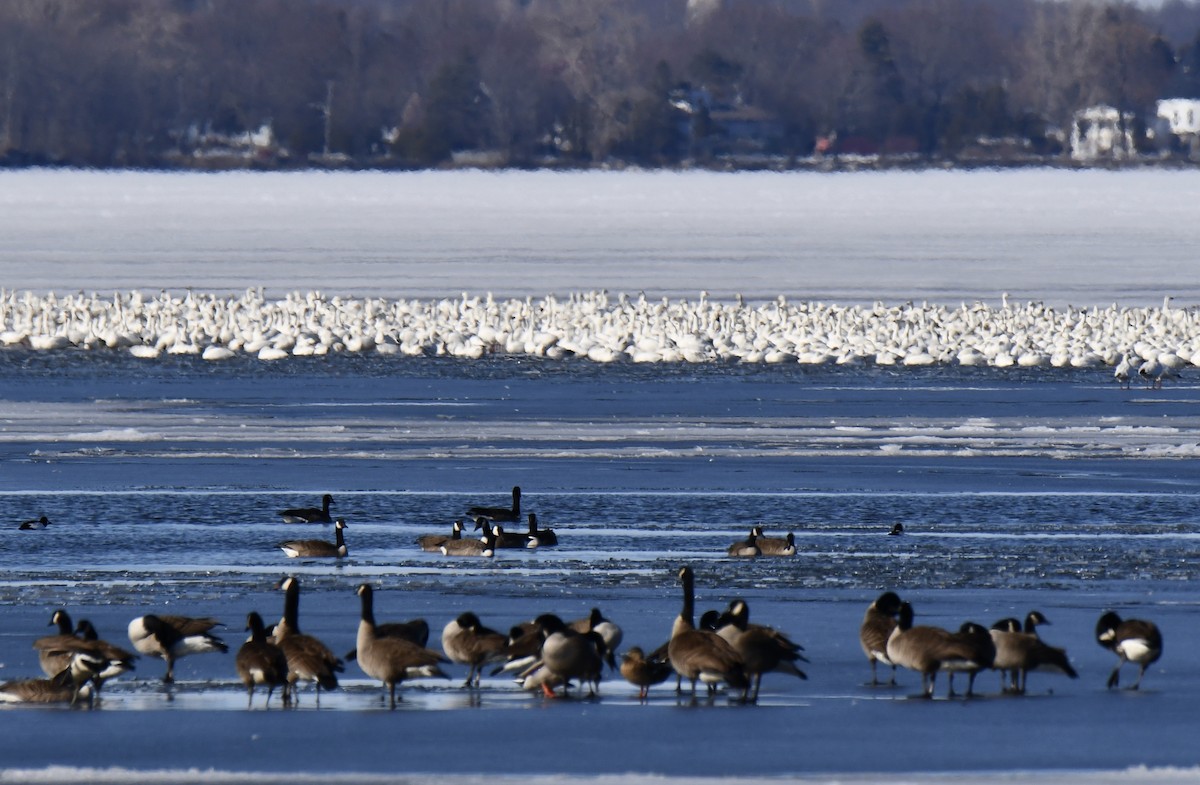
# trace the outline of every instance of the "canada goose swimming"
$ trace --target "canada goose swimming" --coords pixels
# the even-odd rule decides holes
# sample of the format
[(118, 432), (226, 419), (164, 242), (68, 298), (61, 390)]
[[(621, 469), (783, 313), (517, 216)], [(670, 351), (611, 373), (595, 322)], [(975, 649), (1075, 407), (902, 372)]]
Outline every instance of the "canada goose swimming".
[(755, 543), (762, 555), (773, 556), (792, 556), (796, 554), (796, 550), (794, 533), (790, 532), (783, 538), (765, 537), (762, 527), (755, 527), (752, 532), (755, 538)]
[(891, 536), (897, 536), (902, 535), (906, 532), (903, 523), (895, 523), (891, 529), (888, 533)]
[[(944, 629), (930, 626), (913, 626), (913, 608), (908, 602), (902, 602), (898, 611), (897, 625), (889, 637), (887, 647), (887, 657), (892, 663), (922, 673), (922, 692), (925, 697), (933, 697), (936, 675), (940, 669), (977, 671), (982, 667), (977, 659), (983, 657), (979, 649), (981, 636), (973, 629), (968, 633), (957, 635)], [(991, 637), (984, 630), (984, 637)]]
[(457, 520), (453, 523), (450, 535), (438, 534), (425, 534), (417, 538), (417, 543), (422, 550), (426, 552), (440, 552), (441, 546), (446, 542), (450, 540), (460, 540), (463, 529), (463, 524), (462, 520)]
[(735, 542), (728, 547), (727, 551), (728, 555), (732, 557), (747, 558), (761, 556), (761, 551), (757, 544), (757, 537), (753, 530), (745, 540)]
[(251, 611), (247, 617), (247, 628), (251, 633), (250, 639), (242, 644), (236, 656), (235, 666), (240, 679), (248, 691), (248, 708), (252, 705), (255, 686), (264, 686), (269, 690), (265, 703), (268, 707), (275, 687), (282, 687), (282, 701), (285, 706), (290, 702), (287, 659), (282, 649), (268, 641), (263, 621), (259, 613)]
[[(552, 688), (561, 683), (565, 697), (572, 679), (589, 684), (589, 696), (594, 696), (598, 690), (605, 662), (615, 669), (616, 665), (612, 653), (608, 651), (600, 634), (593, 631), (579, 632), (569, 626), (559, 617), (553, 614), (542, 614), (535, 621), (542, 630), (544, 638), (541, 649), (541, 667), (550, 677), (537, 679), (535, 685), (541, 687), (546, 697), (558, 697)], [(534, 685), (527, 681), (527, 689)]]
[[(995, 659), (992, 668), (1002, 672), (1002, 684), (1004, 691), (1019, 694), (1025, 694), (1028, 672), (1042, 670), (1062, 673), (1072, 678), (1078, 678), (1078, 674), (1071, 665), (1064, 649), (1048, 645), (1038, 637), (1035, 631), (1037, 625), (1049, 623), (1040, 612), (1034, 611), (1027, 616), (1024, 630), (1016, 619), (1003, 619), (992, 625), (991, 633), (996, 649)], [(1007, 672), (1007, 681), (1003, 676)]]
[(955, 695), (953, 680), (955, 672), (967, 672), (969, 676), (968, 686), (966, 696), (973, 696), (973, 685), (978, 672), (993, 666), (996, 650), (992, 637), (989, 631), (978, 624), (971, 622), (964, 622), (957, 632), (951, 633), (950, 639), (953, 644), (961, 648), (960, 652), (941, 660), (941, 670), (948, 671), (948, 696)]
[(283, 590), (283, 617), (275, 627), (275, 645), (283, 649), (284, 657), (288, 657), (288, 685), (294, 701), (299, 699), (296, 682), (311, 682), (316, 685), (318, 704), (320, 700), (320, 689), (337, 689), (337, 675), (347, 668), (322, 641), (311, 635), (302, 634), (300, 630), (300, 583), (292, 574), (279, 581), (276, 587)]
[(440, 549), (443, 555), (459, 557), (478, 557), (489, 558), (494, 556), (497, 530), (502, 530), (498, 527), (493, 528), (489, 527), (483, 541), (474, 539), (449, 540), (442, 544)]
[(1140, 667), (1137, 679), (1128, 689), (1134, 690), (1138, 689), (1147, 667), (1157, 661), (1162, 654), (1163, 644), (1161, 632), (1153, 622), (1137, 619), (1122, 620), (1118, 614), (1112, 611), (1107, 611), (1100, 618), (1096, 627), (1096, 638), (1098, 643), (1116, 654), (1119, 659), (1107, 682), (1107, 688), (1118, 687), (1120, 667), (1126, 662), (1137, 663)]
[(180, 616), (147, 614), (132, 620), (128, 626), (128, 636), (135, 649), (143, 655), (163, 658), (167, 667), (163, 682), (169, 684), (174, 682), (173, 669), (176, 660), (186, 655), (210, 652), (228, 652), (228, 647), (221, 639), (209, 632), (220, 623), (213, 618), (193, 618)]
[(797, 661), (808, 661), (801, 653), (803, 649), (785, 634), (770, 627), (749, 623), (749, 607), (743, 600), (737, 599), (730, 603), (729, 609), (717, 620), (717, 634), (731, 644), (741, 658), (745, 674), (752, 683), (752, 691), (746, 697), (749, 702), (757, 702), (763, 674), (774, 671), (791, 674), (806, 681), (807, 675), (795, 665)]
[(39, 530), (44, 529), (49, 526), (51, 522), (48, 520), (47, 516), (43, 515), (38, 519), (25, 521), (19, 524), (19, 530)]
[(440, 668), (439, 663), (448, 661), (439, 653), (399, 638), (377, 636), (373, 608), (373, 591), (369, 584), (361, 584), (356, 590), (361, 600), (361, 616), (356, 639), (357, 662), (365, 674), (382, 682), (390, 697), (390, 708), (396, 708), (396, 688), (404, 679), (419, 676), (449, 678)]
[(343, 518), (337, 518), (335, 525), (335, 542), (313, 539), (296, 540), (282, 542), (277, 546), (290, 558), (302, 557), (307, 558), (323, 558), (327, 557), (340, 558), (346, 557), (348, 553), (344, 538), (344, 530), (347, 526)]
[(899, 611), (901, 602), (899, 596), (889, 591), (880, 595), (866, 610), (860, 629), (860, 644), (871, 665), (872, 673), (872, 686), (878, 685), (877, 672), (877, 663), (882, 663), (891, 667), (890, 685), (895, 685), (896, 665), (887, 657), (887, 641), (897, 623), (895, 618)]
[(619, 626), (604, 617), (599, 608), (592, 608), (588, 616), (570, 622), (569, 626), (574, 630), (581, 633), (585, 633), (593, 631), (600, 635), (608, 651), (615, 654), (623, 638), (623, 631)]
[(662, 683), (674, 672), (668, 660), (648, 659), (641, 648), (636, 646), (629, 648), (622, 657), (620, 668), (620, 673), (629, 683), (639, 687), (639, 700), (647, 700), (650, 687)]
[(285, 592), (284, 615), (275, 628), (274, 643), (283, 650), (288, 662), (288, 679), (293, 699), (299, 701), (295, 685), (300, 681), (312, 681), (315, 685), (316, 699), (319, 704), (320, 689), (332, 690), (338, 687), (337, 673), (344, 671), (344, 665), (323, 642), (312, 636), (301, 633), (298, 622), (299, 594), (299, 582), (294, 576), (287, 576), (276, 586)]
[(278, 513), (285, 523), (329, 523), (333, 522), (330, 512), (330, 507), (333, 502), (333, 497), (329, 494), (325, 494), (322, 498), (322, 508), (296, 508), (283, 510)]
[(443, 652), (451, 661), (469, 666), (468, 676), (462, 687), (479, 687), (483, 665), (504, 659), (508, 649), (509, 639), (504, 635), (483, 625), (477, 614), (468, 611), (461, 614), (444, 627), (441, 639)]
[(749, 685), (740, 655), (728, 642), (712, 631), (696, 629), (693, 622), (694, 614), (694, 574), (690, 566), (683, 566), (678, 572), (678, 579), (683, 589), (682, 606), (679, 616), (675, 619), (667, 651), (669, 661), (681, 679), (687, 678), (691, 683), (693, 697), (698, 679), (711, 687), (723, 682), (735, 689), (747, 690)]
[(469, 508), (467, 512), (468, 516), (475, 519), (483, 518), (495, 522), (515, 522), (520, 520), (520, 506), (521, 490), (519, 486), (513, 486), (512, 491), (512, 508), (498, 507), (474, 506)]
[(486, 518), (476, 518), (476, 530), (482, 529), (484, 533), (479, 540), (484, 543), (492, 542), (494, 548), (510, 549), (515, 548), (525, 548), (527, 544), (527, 536), (523, 534), (506, 532), (503, 527), (498, 524), (494, 526)]
[(8, 681), (0, 685), (0, 703), (32, 703), (36, 704), (67, 703), (74, 705), (81, 699), (87, 700), (89, 706), (93, 705), (93, 689), (90, 683), (104, 663), (103, 659), (81, 651), (73, 654), (65, 668), (50, 679), (28, 679)]
[(558, 545), (558, 541), (556, 533), (551, 529), (538, 529), (537, 519), (535, 513), (529, 513), (528, 518), (527, 547), (531, 548), (544, 547), (549, 547)]

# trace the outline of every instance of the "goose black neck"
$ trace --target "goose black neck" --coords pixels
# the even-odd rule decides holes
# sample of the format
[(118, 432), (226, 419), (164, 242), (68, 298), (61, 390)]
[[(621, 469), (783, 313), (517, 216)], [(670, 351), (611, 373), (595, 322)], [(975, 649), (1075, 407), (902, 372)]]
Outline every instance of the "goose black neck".
[(373, 612), (373, 593), (369, 586), (365, 586), (360, 590), (361, 606), (361, 620), (373, 627), (375, 626), (375, 620)]
[(690, 570), (685, 570), (681, 575), (680, 579), (683, 586), (683, 601), (680, 616), (689, 626), (694, 626), (694, 577)]
[(292, 580), (288, 585), (285, 591), (284, 615), (284, 620), (289, 627), (294, 631), (298, 632), (298, 620), (299, 590), (298, 583)]

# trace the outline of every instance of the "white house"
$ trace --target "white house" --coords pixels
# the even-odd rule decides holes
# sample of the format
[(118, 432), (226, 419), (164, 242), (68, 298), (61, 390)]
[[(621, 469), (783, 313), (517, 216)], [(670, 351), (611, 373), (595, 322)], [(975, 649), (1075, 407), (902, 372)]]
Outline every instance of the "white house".
[(1070, 141), (1071, 157), (1076, 160), (1085, 161), (1101, 159), (1122, 159), (1133, 156), (1135, 152), (1132, 130), (1133, 114), (1119, 112), (1115, 107), (1099, 105), (1077, 111), (1073, 118)]
[(1167, 122), (1169, 126), (1170, 133), (1180, 136), (1200, 134), (1200, 99), (1172, 98), (1157, 101), (1157, 117)]

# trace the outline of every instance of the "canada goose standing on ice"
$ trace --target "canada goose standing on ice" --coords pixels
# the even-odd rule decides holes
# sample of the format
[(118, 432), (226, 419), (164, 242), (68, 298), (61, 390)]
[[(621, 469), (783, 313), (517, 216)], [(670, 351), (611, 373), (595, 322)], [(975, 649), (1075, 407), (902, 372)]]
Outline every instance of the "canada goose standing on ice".
[(174, 682), (173, 668), (176, 660), (186, 655), (211, 652), (227, 653), (229, 647), (220, 639), (209, 631), (220, 623), (213, 618), (195, 618), (171, 615), (160, 615), (148, 614), (132, 620), (128, 626), (128, 636), (135, 649), (143, 655), (163, 658), (167, 667), (163, 680), (167, 685)]
[(283, 651), (288, 661), (288, 680), (293, 698), (298, 702), (297, 681), (312, 681), (315, 685), (316, 699), (319, 704), (320, 689), (332, 690), (338, 687), (338, 679), (336, 674), (344, 670), (344, 665), (323, 642), (312, 636), (301, 633), (298, 622), (299, 594), (299, 582), (294, 576), (287, 576), (276, 586), (285, 592), (284, 615), (275, 628), (274, 641)]
[(521, 490), (519, 486), (513, 486), (512, 491), (512, 508), (501, 507), (473, 506), (466, 511), (468, 516), (475, 519), (483, 518), (495, 522), (509, 523), (519, 521), (521, 513), (520, 508)]
[(1128, 688), (1134, 690), (1138, 689), (1147, 667), (1155, 662), (1161, 657), (1163, 646), (1162, 634), (1153, 622), (1137, 619), (1122, 620), (1116, 612), (1107, 611), (1100, 618), (1096, 627), (1096, 638), (1098, 643), (1116, 654), (1119, 659), (1107, 682), (1108, 689), (1119, 686), (1119, 674), (1121, 666), (1126, 662), (1131, 662), (1140, 666), (1137, 680)]
[(615, 654), (623, 638), (623, 631), (620, 626), (603, 616), (599, 608), (592, 608), (588, 616), (570, 622), (569, 626), (574, 630), (581, 633), (594, 632), (600, 635), (608, 651)]
[(892, 631), (896, 626), (896, 616), (899, 612), (901, 600), (894, 592), (889, 591), (880, 595), (866, 610), (860, 628), (860, 644), (871, 665), (872, 675), (872, 686), (878, 685), (877, 672), (877, 663), (882, 663), (891, 667), (890, 685), (895, 685), (896, 665), (887, 657), (887, 643)]
[(457, 520), (453, 523), (450, 535), (440, 534), (428, 534), (422, 535), (417, 538), (417, 543), (422, 550), (426, 552), (439, 552), (442, 545), (449, 540), (460, 540), (463, 529), (463, 520)]
[(731, 644), (741, 658), (745, 674), (752, 681), (752, 691), (746, 696), (749, 702), (757, 702), (763, 674), (774, 671), (791, 674), (806, 681), (807, 675), (794, 663), (807, 660), (801, 653), (803, 649), (785, 634), (770, 627), (749, 623), (749, 607), (741, 598), (731, 602), (729, 608), (717, 621), (717, 634)]
[(44, 529), (50, 525), (51, 523), (45, 515), (43, 515), (39, 518), (34, 520), (28, 520), (21, 523), (18, 525), (19, 530), (39, 530)]
[(1022, 695), (1026, 692), (1027, 676), (1030, 671), (1049, 671), (1062, 673), (1071, 678), (1078, 678), (1078, 674), (1071, 665), (1064, 649), (1051, 646), (1040, 639), (1036, 633), (1036, 625), (1049, 623), (1040, 612), (1034, 611), (1027, 615), (1024, 630), (1016, 619), (1003, 619), (992, 625), (991, 633), (996, 649), (996, 654), (993, 668), (1001, 672), (1003, 691)]
[(650, 687), (665, 682), (674, 671), (669, 662), (665, 660), (647, 658), (642, 649), (636, 646), (628, 649), (622, 657), (619, 670), (621, 674), (629, 683), (639, 687), (639, 700), (647, 700)]
[(682, 605), (680, 613), (674, 621), (667, 649), (668, 658), (673, 668), (680, 677), (690, 681), (694, 697), (697, 681), (702, 681), (711, 688), (722, 682), (735, 689), (747, 690), (749, 685), (741, 658), (733, 647), (713, 631), (695, 629), (694, 621), (694, 574), (690, 565), (679, 568), (678, 578), (683, 590)]
[(751, 531), (755, 538), (755, 544), (764, 556), (792, 556), (796, 554), (795, 538), (793, 532), (788, 532), (785, 537), (765, 537), (762, 527), (756, 527)]
[[(981, 654), (978, 648), (979, 635), (973, 630), (967, 635), (957, 635), (941, 628), (930, 626), (913, 626), (913, 608), (908, 602), (902, 602), (898, 611), (897, 624), (889, 637), (887, 647), (887, 657), (892, 663), (922, 673), (922, 692), (925, 697), (933, 697), (937, 672), (942, 669), (977, 671)], [(984, 635), (990, 639), (985, 630)]]
[(509, 642), (508, 637), (484, 625), (476, 614), (468, 611), (461, 614), (443, 628), (441, 640), (443, 651), (451, 661), (469, 666), (468, 676), (462, 686), (467, 688), (479, 686), (483, 665), (501, 660), (506, 656)]
[(955, 672), (967, 672), (969, 677), (966, 697), (973, 696), (973, 685), (978, 673), (993, 666), (996, 650), (991, 634), (988, 630), (973, 622), (964, 622), (957, 631), (950, 634), (950, 641), (961, 650), (941, 660), (941, 670), (948, 671), (948, 696), (955, 695), (953, 680)]
[(343, 518), (338, 518), (335, 523), (335, 542), (313, 539), (295, 540), (282, 542), (277, 546), (290, 558), (342, 558), (347, 556), (348, 552), (344, 537), (344, 529), (348, 527)]
[[(605, 662), (616, 668), (612, 653), (607, 650), (600, 634), (594, 631), (579, 632), (569, 626), (559, 617), (553, 614), (542, 614), (534, 620), (542, 630), (544, 638), (541, 649), (541, 668), (546, 672), (547, 677), (536, 679), (535, 684), (541, 687), (546, 697), (558, 697), (552, 688), (561, 683), (564, 697), (572, 679), (589, 684), (589, 695), (594, 696), (598, 690)], [(526, 681), (526, 688), (530, 687), (532, 682)]]
[(101, 657), (105, 664), (95, 675), (92, 681), (95, 688), (95, 696), (98, 700), (104, 683), (134, 669), (135, 654), (101, 639), (91, 622), (82, 618), (78, 623), (75, 631), (77, 636), (89, 651)]
[(329, 523), (333, 522), (330, 511), (330, 507), (333, 502), (333, 497), (329, 494), (325, 494), (322, 498), (322, 508), (296, 508), (283, 510), (278, 513), (285, 523)]
[(248, 614), (246, 629), (251, 632), (251, 637), (240, 648), (236, 656), (235, 665), (239, 677), (248, 691), (248, 708), (252, 705), (255, 686), (264, 686), (269, 690), (265, 703), (268, 707), (275, 687), (282, 687), (282, 701), (285, 706), (290, 702), (287, 659), (282, 649), (272, 643), (268, 642), (264, 624), (260, 615), (253, 611)]
[(551, 529), (539, 529), (537, 519), (535, 513), (528, 513), (527, 548), (548, 547), (559, 545), (556, 533)]
[(396, 708), (396, 688), (404, 679), (420, 676), (449, 678), (440, 668), (438, 663), (448, 661), (443, 656), (436, 652), (399, 638), (377, 636), (373, 608), (373, 590), (369, 584), (361, 584), (356, 590), (361, 600), (361, 616), (356, 639), (357, 662), (365, 674), (382, 682), (390, 698), (390, 708)]

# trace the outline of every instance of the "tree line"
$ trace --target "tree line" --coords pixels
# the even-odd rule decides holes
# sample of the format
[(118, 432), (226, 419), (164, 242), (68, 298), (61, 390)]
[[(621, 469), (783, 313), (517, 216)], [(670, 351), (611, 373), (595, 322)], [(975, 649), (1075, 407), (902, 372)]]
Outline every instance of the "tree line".
[(194, 165), (205, 138), (229, 139), (268, 126), (278, 158), (253, 161), (267, 166), (338, 160), (365, 165), (438, 166), (466, 153), (482, 154), (503, 166), (587, 165), (615, 161), (657, 166), (713, 160), (738, 151), (774, 156), (807, 156), (829, 144), (953, 158), (985, 139), (1013, 139), (1039, 153), (1054, 154), (1075, 110), (1103, 103), (1142, 117), (1163, 97), (1200, 98), (1200, 3), (1172, 0), (1157, 6), (1083, 0), (7, 0), (0, 4), (0, 160), (11, 165), (34, 163), (101, 167)]

